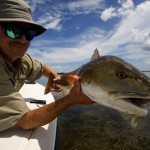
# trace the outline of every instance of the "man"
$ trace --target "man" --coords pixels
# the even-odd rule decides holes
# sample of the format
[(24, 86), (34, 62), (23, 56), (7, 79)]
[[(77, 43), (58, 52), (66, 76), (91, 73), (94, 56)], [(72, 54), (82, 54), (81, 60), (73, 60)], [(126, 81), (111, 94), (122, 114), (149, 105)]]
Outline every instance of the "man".
[[(30, 8), (27, 3), (22, 0), (1, 0), (0, 7), (0, 131), (7, 129), (15, 125), (24, 129), (31, 129), (39, 127), (46, 124), (50, 122), (58, 116), (62, 112), (69, 107), (75, 104), (91, 104), (93, 103), (88, 97), (83, 94), (81, 90), (79, 78), (75, 76), (74, 78), (75, 80), (74, 86), (71, 91), (70, 94), (64, 97), (57, 101), (34, 110), (30, 110), (26, 105), (22, 97), (18, 92), (26, 80), (31, 80), (33, 81), (39, 79), (42, 75), (48, 78), (58, 78), (58, 76), (51, 67), (44, 65), (27, 54), (26, 53), (32, 39), (37, 36), (43, 33), (46, 29), (32, 20)], [(50, 89), (54, 91), (60, 91), (60, 89), (54, 85), (52, 80)]]

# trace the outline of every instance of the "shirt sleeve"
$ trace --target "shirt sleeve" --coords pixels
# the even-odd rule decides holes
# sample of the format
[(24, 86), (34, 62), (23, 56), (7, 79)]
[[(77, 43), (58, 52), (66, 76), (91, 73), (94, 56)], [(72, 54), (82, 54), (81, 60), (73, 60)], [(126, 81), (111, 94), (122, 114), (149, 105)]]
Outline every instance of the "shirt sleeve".
[(22, 62), (22, 74), (23, 74), (25, 75), (27, 80), (29, 80), (34, 81), (38, 79), (42, 76), (43, 72), (43, 64), (35, 59), (31, 57), (27, 54), (23, 57)]
[(0, 131), (2, 131), (15, 125), (20, 118), (28, 112), (31, 110), (27, 107), (27, 106), (19, 92), (16, 90), (12, 82), (11, 81), (11, 77), (8, 73), (7, 74), (5, 69), (0, 63)]

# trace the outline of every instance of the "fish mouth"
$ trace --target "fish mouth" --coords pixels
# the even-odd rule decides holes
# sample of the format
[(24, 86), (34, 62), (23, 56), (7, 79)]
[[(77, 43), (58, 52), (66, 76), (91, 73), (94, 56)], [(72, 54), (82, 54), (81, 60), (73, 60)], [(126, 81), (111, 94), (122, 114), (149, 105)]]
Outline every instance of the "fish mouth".
[(129, 98), (128, 101), (133, 104), (141, 108), (145, 106), (143, 105), (150, 102), (150, 99), (136, 98)]
[(127, 92), (122, 92), (112, 91), (108, 93), (113, 96), (116, 100), (122, 99), (138, 107), (143, 108), (144, 106), (144, 104), (150, 103), (150, 94), (145, 93), (141, 93)]

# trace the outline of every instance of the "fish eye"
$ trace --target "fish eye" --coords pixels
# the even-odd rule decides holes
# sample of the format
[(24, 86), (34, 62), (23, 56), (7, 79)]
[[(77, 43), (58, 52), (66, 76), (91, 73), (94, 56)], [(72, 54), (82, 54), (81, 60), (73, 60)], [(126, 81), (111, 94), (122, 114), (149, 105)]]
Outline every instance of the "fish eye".
[(117, 75), (120, 79), (124, 79), (128, 76), (127, 75), (126, 73), (122, 71), (123, 72), (118, 72)]

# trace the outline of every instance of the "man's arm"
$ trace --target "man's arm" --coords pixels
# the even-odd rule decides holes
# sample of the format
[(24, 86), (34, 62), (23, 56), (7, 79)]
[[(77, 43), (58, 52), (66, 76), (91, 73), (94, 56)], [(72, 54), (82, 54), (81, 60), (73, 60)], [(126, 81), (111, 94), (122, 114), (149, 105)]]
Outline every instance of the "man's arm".
[(92, 104), (93, 102), (91, 99), (84, 95), (81, 89), (81, 87), (80, 82), (78, 77), (75, 77), (75, 81), (74, 86), (71, 90), (69, 94), (69, 95), (66, 96), (54, 102), (37, 109), (33, 110), (30, 111), (19, 120), (16, 125), (24, 129), (31, 129), (39, 127), (46, 124), (50, 122), (58, 116), (66, 109), (71, 106), (75, 104)]
[(44, 65), (43, 68), (43, 76), (47, 77), (48, 79), (50, 75), (53, 75), (55, 79), (56, 78), (60, 76), (55, 72), (53, 68), (49, 67), (48, 65)]

